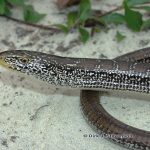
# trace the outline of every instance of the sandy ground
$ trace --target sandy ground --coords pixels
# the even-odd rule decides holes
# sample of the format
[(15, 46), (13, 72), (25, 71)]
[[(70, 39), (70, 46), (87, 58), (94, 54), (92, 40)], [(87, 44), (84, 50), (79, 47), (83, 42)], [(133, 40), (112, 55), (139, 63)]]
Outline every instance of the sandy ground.
[[(61, 150), (65, 149), (70, 150), (99, 150), (123, 150), (124, 148), (109, 142), (101, 137), (94, 137), (96, 134), (87, 123), (83, 117), (80, 109), (79, 90), (62, 89), (51, 86), (35, 79), (0, 68), (0, 147), (1, 150)], [(124, 26), (112, 26), (107, 32), (102, 30), (100, 33), (98, 33), (85, 44), (83, 44), (78, 40), (78, 36), (76, 33), (72, 33), (65, 35), (62, 33), (58, 34), (54, 34), (50, 31), (46, 31), (13, 22), (4, 18), (0, 18), (0, 51), (12, 49), (22, 49), (40, 51), (63, 56), (80, 57), (105, 58), (113, 58), (116, 56), (138, 49), (150, 46), (150, 31), (135, 33), (131, 31)], [(116, 97), (111, 95), (102, 98), (102, 102), (104, 106), (112, 115), (128, 124), (150, 131), (150, 104), (147, 96), (139, 95), (128, 99), (126, 94), (121, 94), (117, 93)], [(46, 13), (47, 17), (40, 23), (42, 24), (49, 25), (55, 23), (60, 23), (64, 21), (65, 15), (59, 11), (55, 5), (55, 1), (51, 0), (43, 0), (43, 3), (39, 0), (34, 1), (30, 0), (29, 3), (35, 6), (35, 7), (39, 12)], [(95, 0), (93, 3), (93, 7), (107, 11), (121, 4), (121, 0), (112, 1), (114, 0), (103, 0), (100, 2)], [(118, 44), (115, 38), (116, 31), (121, 31), (127, 38)], [(20, 12), (18, 16), (18, 11), (14, 11), (14, 17), (22, 17)]]

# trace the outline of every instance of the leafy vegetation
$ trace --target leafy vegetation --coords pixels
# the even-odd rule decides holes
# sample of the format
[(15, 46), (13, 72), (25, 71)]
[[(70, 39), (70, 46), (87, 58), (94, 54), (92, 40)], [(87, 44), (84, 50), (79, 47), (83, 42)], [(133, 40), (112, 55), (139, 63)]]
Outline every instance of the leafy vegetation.
[[(66, 17), (66, 23), (62, 24), (59, 24), (55, 25), (57, 28), (65, 33), (72, 31), (72, 29), (77, 29), (75, 30), (79, 32), (79, 36), (82, 42), (85, 43), (90, 37), (92, 35), (98, 31), (98, 33), (101, 29), (102, 26), (103, 28), (107, 27), (111, 24), (119, 25), (120, 24), (126, 25), (129, 29), (135, 32), (138, 32), (142, 30), (148, 30), (150, 27), (150, 18), (144, 19), (143, 14), (141, 11), (146, 13), (150, 13), (150, 5), (150, 0), (124, 0), (121, 6), (113, 10), (114, 11), (107, 12), (104, 14), (99, 15), (101, 16), (96, 16), (93, 12), (90, 0), (81, 0), (76, 11), (69, 11)], [(34, 7), (25, 3), (28, 0), (0, 0), (0, 15), (11, 16), (12, 12), (11, 14), (13, 8), (22, 8), (24, 21), (30, 23), (36, 23), (46, 16), (44, 15), (46, 14), (41, 14), (34, 9)], [(120, 42), (126, 37), (123, 35), (119, 32), (116, 33), (116, 38), (118, 42)], [(97, 23), (91, 27), (91, 30), (87, 30), (86, 25), (89, 20), (91, 20)], [(117, 12), (122, 9), (121, 13)]]
[(26, 22), (35, 23), (42, 19), (44, 16), (45, 18), (45, 14), (41, 14), (35, 11), (33, 7), (34, 6), (28, 5), (24, 7), (24, 19)]
[(41, 14), (36, 11), (33, 6), (29, 5), (26, 5), (25, 2), (27, 0), (0, 0), (0, 15), (12, 16), (11, 15), (12, 13), (11, 12), (12, 8), (17, 7), (18, 7), (22, 8), (23, 12), (23, 15), (24, 21), (31, 23), (36, 23), (41, 20), (41, 19), (45, 17), (45, 14)]
[(134, 31), (140, 31), (142, 24), (143, 24), (142, 15), (141, 13), (133, 10), (129, 8), (129, 7), (126, 1), (124, 2), (125, 16), (125, 20), (127, 24), (128, 27)]
[[(122, 6), (118, 9), (115, 10), (110, 13), (107, 13), (99, 17), (93, 16), (91, 12), (92, 12), (91, 8), (91, 4), (89, 0), (81, 0), (77, 11), (75, 12), (69, 12), (67, 18), (67, 22), (65, 26), (67, 29), (68, 27), (68, 31), (72, 29), (70, 28), (76, 28), (78, 29), (81, 41), (85, 43), (90, 37), (90, 33), (87, 32), (89, 31), (85, 29), (85, 25), (87, 20), (91, 18), (96, 18), (96, 22), (97, 21), (105, 27), (106, 27), (110, 24), (116, 24), (114, 25), (123, 24), (127, 25), (128, 28), (135, 32), (138, 32), (142, 30), (149, 29), (150, 27), (150, 19), (144, 20), (143, 19), (143, 14), (139, 11), (142, 10), (143, 10), (147, 12), (148, 14), (150, 11), (150, 6), (145, 5), (149, 2), (150, 4), (150, 0), (124, 0)], [(120, 42), (126, 37), (123, 35), (119, 32), (117, 32), (116, 37), (118, 42)], [(122, 13), (118, 13), (114, 11), (121, 10), (121, 9), (125, 11)], [(92, 30), (91, 30), (92, 32), (94, 31)]]
[(88, 40), (90, 36), (88, 31), (82, 27), (79, 27), (80, 38), (83, 43), (84, 43)]

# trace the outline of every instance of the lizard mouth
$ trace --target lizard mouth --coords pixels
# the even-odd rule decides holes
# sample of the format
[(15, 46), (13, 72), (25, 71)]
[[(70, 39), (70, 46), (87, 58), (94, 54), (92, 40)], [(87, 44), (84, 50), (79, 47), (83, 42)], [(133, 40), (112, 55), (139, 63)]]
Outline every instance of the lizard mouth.
[(4, 67), (5, 68), (13, 70), (12, 69), (11, 64), (9, 64), (9, 62), (4, 61), (8, 58), (6, 57), (9, 57), (9, 54), (11, 57), (11, 54), (12, 56), (11, 51), (3, 51), (5, 52), (1, 52), (0, 55), (0, 66)]
[(5, 68), (10, 69), (11, 68), (9, 64), (5, 62), (4, 58), (1, 56), (0, 57), (0, 66), (1, 66)]

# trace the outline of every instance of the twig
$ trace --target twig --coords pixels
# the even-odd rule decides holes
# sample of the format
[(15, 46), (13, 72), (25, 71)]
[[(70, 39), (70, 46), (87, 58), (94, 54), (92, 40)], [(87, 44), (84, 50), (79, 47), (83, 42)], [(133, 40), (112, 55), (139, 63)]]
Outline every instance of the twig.
[(98, 16), (98, 17), (102, 17), (108, 15), (112, 13), (120, 10), (124, 8), (121, 6), (118, 7), (110, 11), (104, 13)]
[(38, 108), (35, 112), (35, 114), (30, 117), (30, 119), (31, 121), (35, 119), (37, 116), (40, 110), (45, 107), (50, 106), (47, 104), (44, 105)]
[(49, 30), (55, 32), (59, 32), (61, 31), (57, 28), (47, 26), (43, 25), (35, 24), (26, 22), (22, 20), (18, 19), (8, 16), (4, 15), (0, 15), (2, 17), (6, 18), (15, 22), (16, 22), (27, 25), (37, 28), (44, 29), (45, 30)]

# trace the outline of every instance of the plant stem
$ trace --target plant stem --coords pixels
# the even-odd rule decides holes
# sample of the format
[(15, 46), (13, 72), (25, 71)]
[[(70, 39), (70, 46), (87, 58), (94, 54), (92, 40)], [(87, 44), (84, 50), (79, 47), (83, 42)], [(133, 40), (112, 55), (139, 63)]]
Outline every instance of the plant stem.
[(100, 17), (102, 17), (108, 15), (112, 13), (120, 10), (124, 8), (121, 6), (118, 7), (110, 11), (104, 13), (99, 16)]
[(47, 26), (38, 24), (29, 23), (22, 20), (18, 19), (8, 16), (4, 15), (0, 15), (0, 16), (13, 21), (16, 22), (27, 25), (37, 28), (44, 29), (45, 30), (49, 30), (55, 32), (59, 32), (61, 31), (57, 28)]

